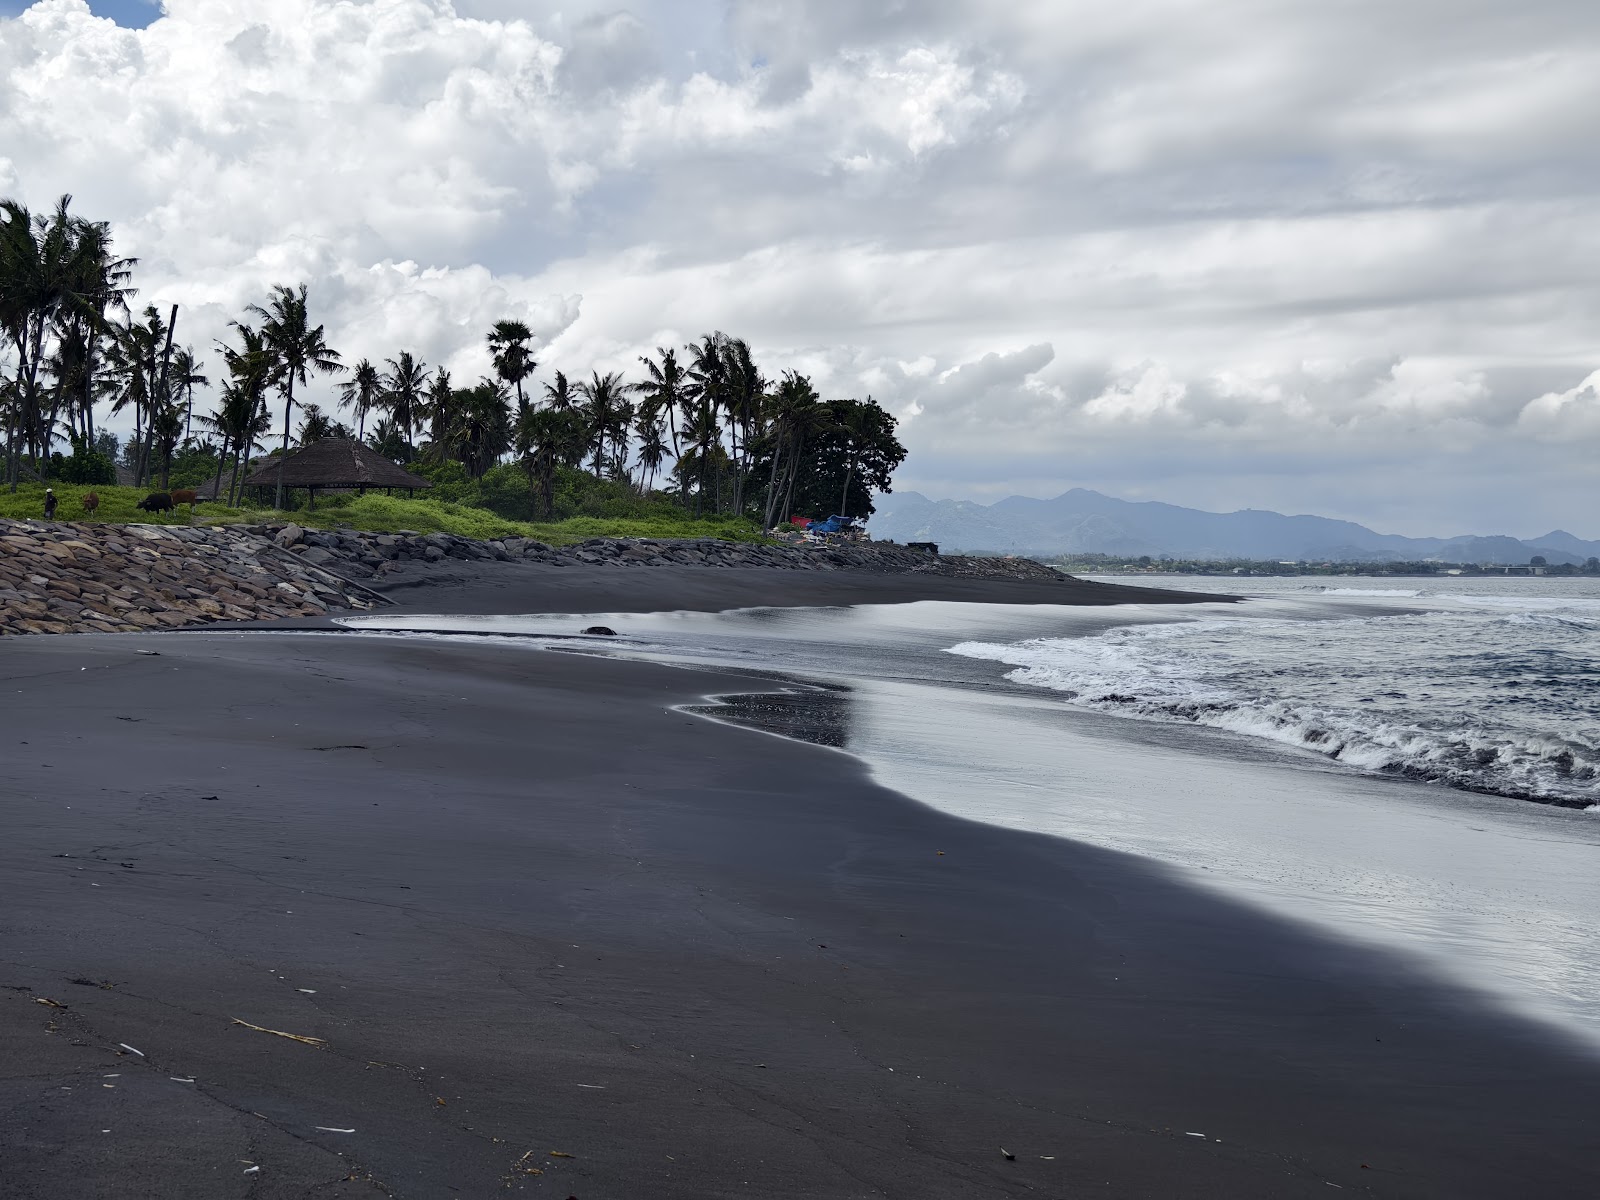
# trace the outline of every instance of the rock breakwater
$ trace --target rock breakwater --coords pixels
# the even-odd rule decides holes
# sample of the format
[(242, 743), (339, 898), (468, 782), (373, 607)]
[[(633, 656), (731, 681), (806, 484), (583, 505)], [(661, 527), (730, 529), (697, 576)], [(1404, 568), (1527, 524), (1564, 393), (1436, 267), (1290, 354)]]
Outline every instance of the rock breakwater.
[(285, 551), (257, 533), (234, 528), (104, 525), (0, 520), (0, 634), (111, 632), (182, 628), (222, 621), (251, 621), (377, 607), (383, 598)]
[(518, 536), (483, 542), (443, 533), (306, 530), (294, 524), (213, 527), (89, 524), (0, 520), (0, 634), (132, 631), (322, 615), (330, 611), (367, 610), (384, 604), (383, 589), (442, 579), (452, 563), (493, 561), (563, 567), (651, 568), (669, 565), (821, 571), (855, 570), (995, 579), (1064, 580), (1060, 573), (1027, 559), (942, 557), (891, 543), (849, 543), (804, 547), (697, 539), (596, 539), (560, 548)]
[(367, 580), (381, 590), (385, 577), (423, 572), (431, 565), (447, 565), (452, 561), (504, 561), (566, 566), (654, 567), (667, 565), (772, 568), (815, 571), (856, 570), (978, 578), (1062, 581), (1066, 576), (1030, 559), (941, 556), (890, 543), (869, 542), (806, 546), (721, 541), (716, 539), (595, 539), (560, 548), (522, 537), (478, 541), (445, 533), (376, 533), (361, 531), (313, 531), (290, 525), (252, 527), (252, 531), (269, 538), (310, 562), (330, 567), (346, 577)]

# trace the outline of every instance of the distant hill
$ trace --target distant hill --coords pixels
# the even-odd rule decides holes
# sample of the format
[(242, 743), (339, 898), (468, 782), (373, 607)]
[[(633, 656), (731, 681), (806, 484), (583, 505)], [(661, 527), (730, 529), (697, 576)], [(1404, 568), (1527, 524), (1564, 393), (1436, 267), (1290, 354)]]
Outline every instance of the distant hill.
[(1128, 502), (1085, 489), (1074, 489), (1049, 500), (1015, 496), (987, 505), (966, 501), (934, 501), (913, 491), (882, 496), (868, 525), (874, 537), (899, 541), (933, 541), (949, 552), (1002, 553), (1037, 556), (1084, 553), (1183, 558), (1363, 562), (1426, 560), (1522, 565), (1537, 554), (1554, 563), (1582, 564), (1589, 556), (1600, 556), (1600, 541), (1586, 541), (1559, 530), (1537, 539), (1466, 535), (1449, 538), (1415, 538), (1379, 533), (1356, 523), (1308, 515), (1288, 515), (1258, 510), (1215, 513), (1156, 502)]

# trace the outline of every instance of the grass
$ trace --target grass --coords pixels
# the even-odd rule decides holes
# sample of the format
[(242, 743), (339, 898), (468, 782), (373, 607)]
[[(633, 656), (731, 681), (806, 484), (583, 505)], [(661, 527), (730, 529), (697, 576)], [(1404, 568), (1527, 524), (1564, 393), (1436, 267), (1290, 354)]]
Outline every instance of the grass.
[[(165, 513), (150, 514), (137, 509), (136, 505), (147, 493), (147, 489), (92, 485), (50, 484), (59, 500), (56, 520), (101, 523), (138, 523), (187, 526), (191, 521), (187, 506)], [(35, 483), (22, 483), (15, 494), (0, 487), (0, 517), (16, 519), (42, 519), (45, 487)], [(205, 503), (197, 506), (195, 522), (199, 524), (252, 523), (267, 519), (271, 514), (256, 510), (234, 510), (220, 504)], [(80, 498), (89, 491), (97, 494), (101, 503), (93, 515), (84, 514)]]
[[(733, 541), (761, 541), (761, 533), (752, 522), (740, 518), (663, 515), (644, 517), (575, 517), (560, 521), (532, 523), (508, 520), (480, 507), (434, 500), (402, 498), (373, 493), (362, 496), (336, 495), (319, 499), (315, 510), (300, 509), (285, 513), (256, 509), (234, 509), (212, 503), (198, 505), (192, 524), (262, 523), (271, 520), (291, 520), (306, 527), (325, 529), (345, 528), (377, 532), (444, 532), (480, 540), (512, 536), (528, 537), (554, 545), (567, 545), (599, 537), (712, 538)], [(191, 524), (187, 506), (165, 514), (147, 514), (134, 507), (148, 490), (122, 487), (53, 485), (59, 501), (57, 520), (111, 523)], [(16, 495), (0, 488), (0, 517), (42, 519), (44, 487), (37, 484), (21, 484)], [(100, 497), (100, 505), (93, 517), (83, 513), (80, 496), (91, 490)]]

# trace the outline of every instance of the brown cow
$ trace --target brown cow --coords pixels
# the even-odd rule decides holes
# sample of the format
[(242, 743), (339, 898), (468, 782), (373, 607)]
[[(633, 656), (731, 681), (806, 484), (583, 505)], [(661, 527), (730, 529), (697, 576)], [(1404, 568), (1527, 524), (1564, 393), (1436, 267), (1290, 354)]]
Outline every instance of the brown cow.
[(198, 500), (197, 491), (192, 489), (175, 489), (170, 494), (174, 506), (185, 504), (189, 505), (192, 511)]
[(85, 514), (93, 514), (97, 509), (99, 505), (99, 498), (96, 492), (87, 492), (81, 498), (81, 502), (82, 508)]

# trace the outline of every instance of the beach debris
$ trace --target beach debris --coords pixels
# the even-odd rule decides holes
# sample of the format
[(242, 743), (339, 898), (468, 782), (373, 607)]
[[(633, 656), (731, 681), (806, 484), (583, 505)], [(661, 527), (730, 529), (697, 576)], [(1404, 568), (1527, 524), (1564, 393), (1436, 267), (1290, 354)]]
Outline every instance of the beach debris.
[[(530, 1164), (529, 1160), (535, 1157), (538, 1152), (534, 1150), (529, 1150), (516, 1161), (509, 1174), (521, 1174), (531, 1176), (540, 1176), (544, 1173), (542, 1168)], [(507, 1186), (511, 1185), (508, 1178)]]
[(441, 1107), (446, 1107), (446, 1102), (443, 1097), (436, 1097), (436, 1106)]
[(564, 1152), (552, 1150), (547, 1153), (549, 1157), (555, 1158), (576, 1159), (575, 1155)]
[(945, 856), (945, 851), (940, 850), (935, 852), (937, 856)]
[(234, 1017), (231, 1023), (256, 1031), (276, 1036), (312, 1046), (322, 1048), (327, 1046), (326, 1039), (296, 1034), (272, 1029), (253, 1024)]
[(144, 650), (136, 650), (135, 653), (142, 656), (160, 656), (159, 652), (151, 650)]
[(262, 1168), (258, 1165), (252, 1165), (245, 1170), (243, 1174), (247, 1175), (260, 1172)]
[(35, 1003), (44, 1006), (57, 1009), (66, 1009), (70, 1007), (46, 996), (33, 997)]
[(597, 625), (585, 628), (581, 632), (586, 635), (605, 636), (617, 636), (616, 631), (606, 626)]
[(342, 1128), (318, 1126), (314, 1128), (319, 1131), (343, 1134), (352, 1134), (357, 1131), (353, 1128)]
[(1011, 1152), (1002, 1147), (1001, 1146), (1000, 1151), (1003, 1157), (1008, 1161), (1015, 1161), (1016, 1156)]
[(592, 1085), (579, 1083), (575, 1086), (582, 1088), (597, 1090), (606, 1090), (605, 1085)]
[(1207, 1135), (1197, 1132), (1186, 1131), (1186, 1136), (1196, 1137), (1204, 1139)]
[(120, 1048), (142, 1058), (147, 1057), (143, 1052), (125, 1043), (119, 1043)]
[(169, 1077), (169, 1080), (182, 1083), (189, 1084), (195, 1083), (195, 1077), (190, 1077), (186, 1078), (182, 1077)]

